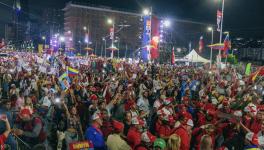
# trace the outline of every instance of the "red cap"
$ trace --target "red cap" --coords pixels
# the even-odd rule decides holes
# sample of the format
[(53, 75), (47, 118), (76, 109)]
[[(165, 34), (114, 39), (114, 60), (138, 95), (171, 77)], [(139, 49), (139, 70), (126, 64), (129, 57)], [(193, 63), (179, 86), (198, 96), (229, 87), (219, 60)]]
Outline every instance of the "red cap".
[(257, 108), (258, 111), (264, 111), (264, 105), (258, 105)]
[(224, 99), (222, 103), (224, 107), (225, 106), (228, 106), (229, 102), (227, 99)]
[(136, 104), (133, 100), (128, 100), (126, 104), (125, 105), (125, 109), (127, 112), (130, 108), (131, 109), (132, 106)]
[(91, 100), (97, 100), (99, 98), (94, 94), (93, 93), (90, 97)]
[(19, 115), (20, 117), (27, 116), (27, 115), (30, 116), (33, 114), (31, 113), (30, 109), (26, 108), (22, 108), (24, 109), (21, 109)]
[(184, 96), (182, 101), (189, 101), (189, 98), (186, 96)]
[(199, 108), (203, 108), (204, 104), (201, 102), (197, 102), (196, 107)]
[(119, 132), (123, 132), (122, 131), (124, 128), (124, 124), (118, 121), (114, 120), (113, 120), (112, 124), (113, 122), (113, 126), (115, 130), (115, 131)]

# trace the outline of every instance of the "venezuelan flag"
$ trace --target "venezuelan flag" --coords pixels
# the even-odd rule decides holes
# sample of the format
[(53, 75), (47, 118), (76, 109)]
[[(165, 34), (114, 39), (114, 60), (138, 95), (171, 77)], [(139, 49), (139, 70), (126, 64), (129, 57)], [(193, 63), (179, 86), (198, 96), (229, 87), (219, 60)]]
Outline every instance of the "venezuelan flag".
[(67, 72), (68, 72), (68, 76), (71, 77), (77, 75), (78, 75), (79, 71), (70, 67), (68, 67)]

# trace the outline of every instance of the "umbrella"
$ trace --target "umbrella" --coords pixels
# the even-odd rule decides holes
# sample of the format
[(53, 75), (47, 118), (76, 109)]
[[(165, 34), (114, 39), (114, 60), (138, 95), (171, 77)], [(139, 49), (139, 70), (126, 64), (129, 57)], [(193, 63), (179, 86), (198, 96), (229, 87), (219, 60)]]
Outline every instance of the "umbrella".
[(91, 57), (98, 57), (94, 54), (90, 54), (92, 55), (88, 55)]
[(218, 43), (210, 45), (207, 46), (213, 49), (220, 50), (218, 49), (223, 50), (224, 50), (224, 43)]
[(110, 46), (112, 47), (107, 48), (107, 50), (115, 51), (119, 49), (114, 46)]
[(89, 47), (86, 47), (85, 50), (88, 51), (92, 51), (93, 49)]
[(76, 49), (74, 48), (69, 48), (69, 50), (73, 50), (72, 51)]

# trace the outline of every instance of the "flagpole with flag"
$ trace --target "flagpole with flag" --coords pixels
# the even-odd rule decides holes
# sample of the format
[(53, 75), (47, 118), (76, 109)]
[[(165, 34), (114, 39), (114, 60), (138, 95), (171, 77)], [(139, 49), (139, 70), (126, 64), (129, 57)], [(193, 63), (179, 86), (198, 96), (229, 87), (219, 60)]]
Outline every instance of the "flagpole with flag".
[(199, 53), (201, 53), (204, 48), (204, 45), (203, 36), (201, 36), (199, 42)]
[(171, 62), (171, 64), (174, 65), (175, 64), (175, 60), (174, 47), (172, 49)]
[[(224, 12), (225, 0), (222, 0), (222, 14), (221, 21), (220, 36), (220, 42), (218, 43), (222, 44), (222, 36), (223, 32), (222, 34), (223, 30), (223, 24)], [(218, 62), (219, 60), (218, 64), (219, 62), (219, 68), (221, 68), (221, 49), (219, 49), (219, 53), (218, 58), (219, 56)]]

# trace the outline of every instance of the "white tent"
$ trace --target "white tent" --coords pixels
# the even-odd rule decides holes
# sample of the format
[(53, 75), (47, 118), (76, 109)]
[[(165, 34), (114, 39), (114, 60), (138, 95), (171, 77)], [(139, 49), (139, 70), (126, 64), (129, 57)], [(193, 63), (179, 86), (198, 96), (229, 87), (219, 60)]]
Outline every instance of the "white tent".
[(199, 62), (204, 63), (208, 63), (211, 61), (204, 58), (197, 54), (197, 52), (193, 49), (191, 52), (182, 59), (176, 59), (176, 61), (180, 61), (184, 60), (190, 62), (196, 62), (194, 63)]

